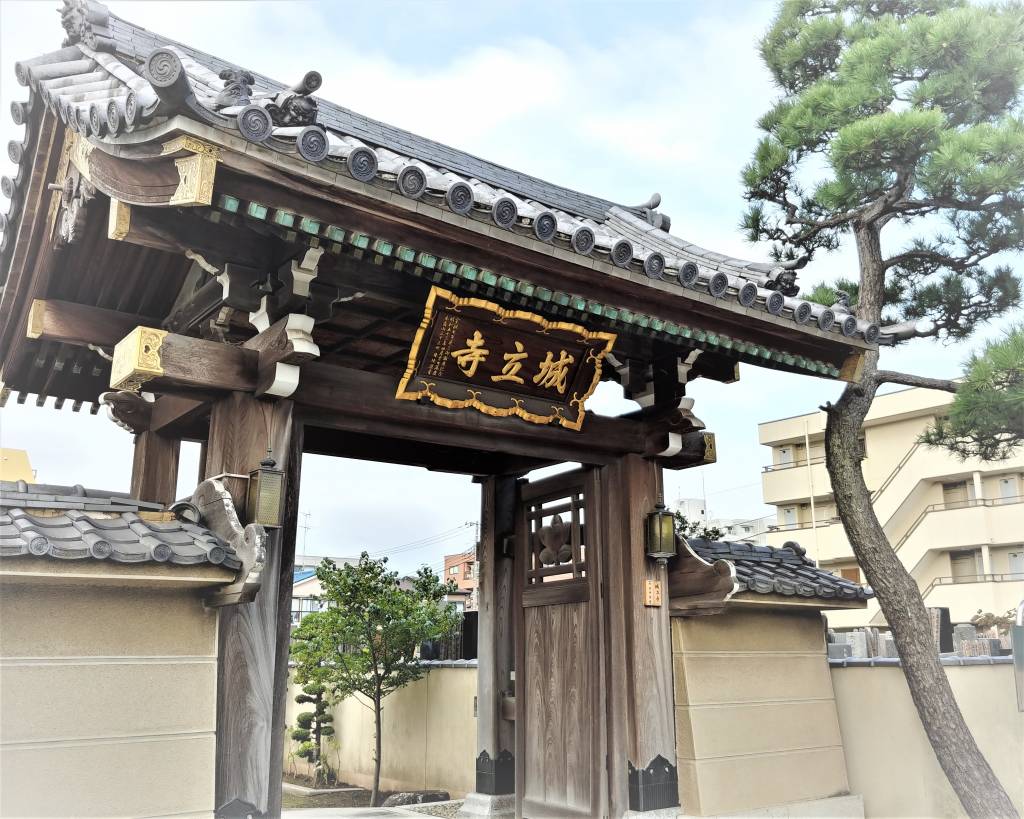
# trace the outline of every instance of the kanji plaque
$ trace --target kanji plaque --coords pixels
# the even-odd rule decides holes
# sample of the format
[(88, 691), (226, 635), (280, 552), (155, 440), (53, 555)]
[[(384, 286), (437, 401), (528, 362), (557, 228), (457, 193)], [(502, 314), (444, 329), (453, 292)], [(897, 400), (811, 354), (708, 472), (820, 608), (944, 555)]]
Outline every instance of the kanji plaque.
[(591, 331), (572, 323), (551, 321), (531, 312), (507, 309), (483, 299), (458, 297), (444, 289), (433, 286), (411, 349), (408, 364), (395, 396), (404, 400), (426, 400), (449, 409), (472, 408), (489, 415), (501, 417), (516, 416), (537, 424), (558, 424), (572, 430), (580, 430), (585, 415), (584, 404), (599, 383), (604, 357), (612, 350), (616, 334)]

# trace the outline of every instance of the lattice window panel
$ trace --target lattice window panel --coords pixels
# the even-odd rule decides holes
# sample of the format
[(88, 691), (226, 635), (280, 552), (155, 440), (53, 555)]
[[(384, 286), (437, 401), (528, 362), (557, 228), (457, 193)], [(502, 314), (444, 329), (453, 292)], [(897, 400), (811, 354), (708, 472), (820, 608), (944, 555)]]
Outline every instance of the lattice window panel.
[(526, 586), (530, 588), (581, 580), (587, 576), (586, 505), (583, 481), (576, 485), (569, 486), (530, 500), (526, 506), (526, 523), (529, 536), (526, 575)]

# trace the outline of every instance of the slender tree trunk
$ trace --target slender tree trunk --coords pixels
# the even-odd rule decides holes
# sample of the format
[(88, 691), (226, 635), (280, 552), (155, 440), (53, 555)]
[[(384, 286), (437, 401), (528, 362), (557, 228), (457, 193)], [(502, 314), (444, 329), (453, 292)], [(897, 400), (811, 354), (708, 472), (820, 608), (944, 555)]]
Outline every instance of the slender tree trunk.
[[(848, 385), (836, 404), (828, 408), (825, 440), (827, 468), (830, 476), (838, 512), (855, 555), (875, 593), (892, 633), (908, 687), (933, 751), (966, 812), (975, 819), (1020, 816), (976, 744), (956, 702), (938, 654), (926, 609), (917, 585), (892, 548), (873, 509), (871, 495), (865, 483), (860, 463), (859, 434), (876, 392), (877, 353), (869, 353), (861, 383)], [(882, 307), (884, 276), (878, 229), (872, 225), (854, 225), (861, 268), (861, 293), (857, 312), (863, 318), (878, 322)]]
[(380, 689), (378, 688), (375, 694), (374, 701), (375, 737), (375, 761), (374, 776), (371, 797), (371, 806), (376, 806), (378, 802), (381, 767), (382, 733), (381, 706), (382, 706)]

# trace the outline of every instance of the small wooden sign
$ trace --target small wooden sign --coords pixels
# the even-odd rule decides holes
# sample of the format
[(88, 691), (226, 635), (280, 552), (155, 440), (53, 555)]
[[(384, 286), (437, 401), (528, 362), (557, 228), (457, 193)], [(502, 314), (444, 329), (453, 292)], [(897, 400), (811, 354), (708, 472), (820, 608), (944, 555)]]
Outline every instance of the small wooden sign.
[(447, 290), (433, 286), (411, 349), (408, 364), (395, 397), (404, 400), (426, 399), (439, 406), (453, 409), (470, 408), (497, 417), (517, 416), (535, 424), (558, 424), (572, 430), (580, 430), (585, 415), (584, 404), (599, 384), (603, 361), (615, 342), (616, 334), (590, 331), (576, 324), (550, 321), (531, 312), (507, 309), (483, 299), (457, 297)]
[(660, 581), (656, 580), (646, 579), (644, 585), (644, 605), (647, 607), (660, 607), (662, 604), (662, 585)]

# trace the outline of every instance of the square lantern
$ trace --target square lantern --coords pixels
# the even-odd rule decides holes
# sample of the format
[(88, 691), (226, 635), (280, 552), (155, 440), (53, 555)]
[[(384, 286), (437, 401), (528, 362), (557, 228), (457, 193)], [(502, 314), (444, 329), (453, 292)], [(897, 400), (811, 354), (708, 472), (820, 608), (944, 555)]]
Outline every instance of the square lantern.
[(255, 523), (268, 527), (278, 527), (282, 526), (284, 494), (284, 471), (276, 468), (276, 463), (268, 449), (268, 455), (260, 463), (258, 468), (250, 472), (247, 499), (247, 514), (250, 523)]
[(654, 509), (647, 515), (645, 531), (645, 551), (648, 558), (664, 561), (677, 555), (674, 514), (665, 507), (663, 503), (659, 500)]

